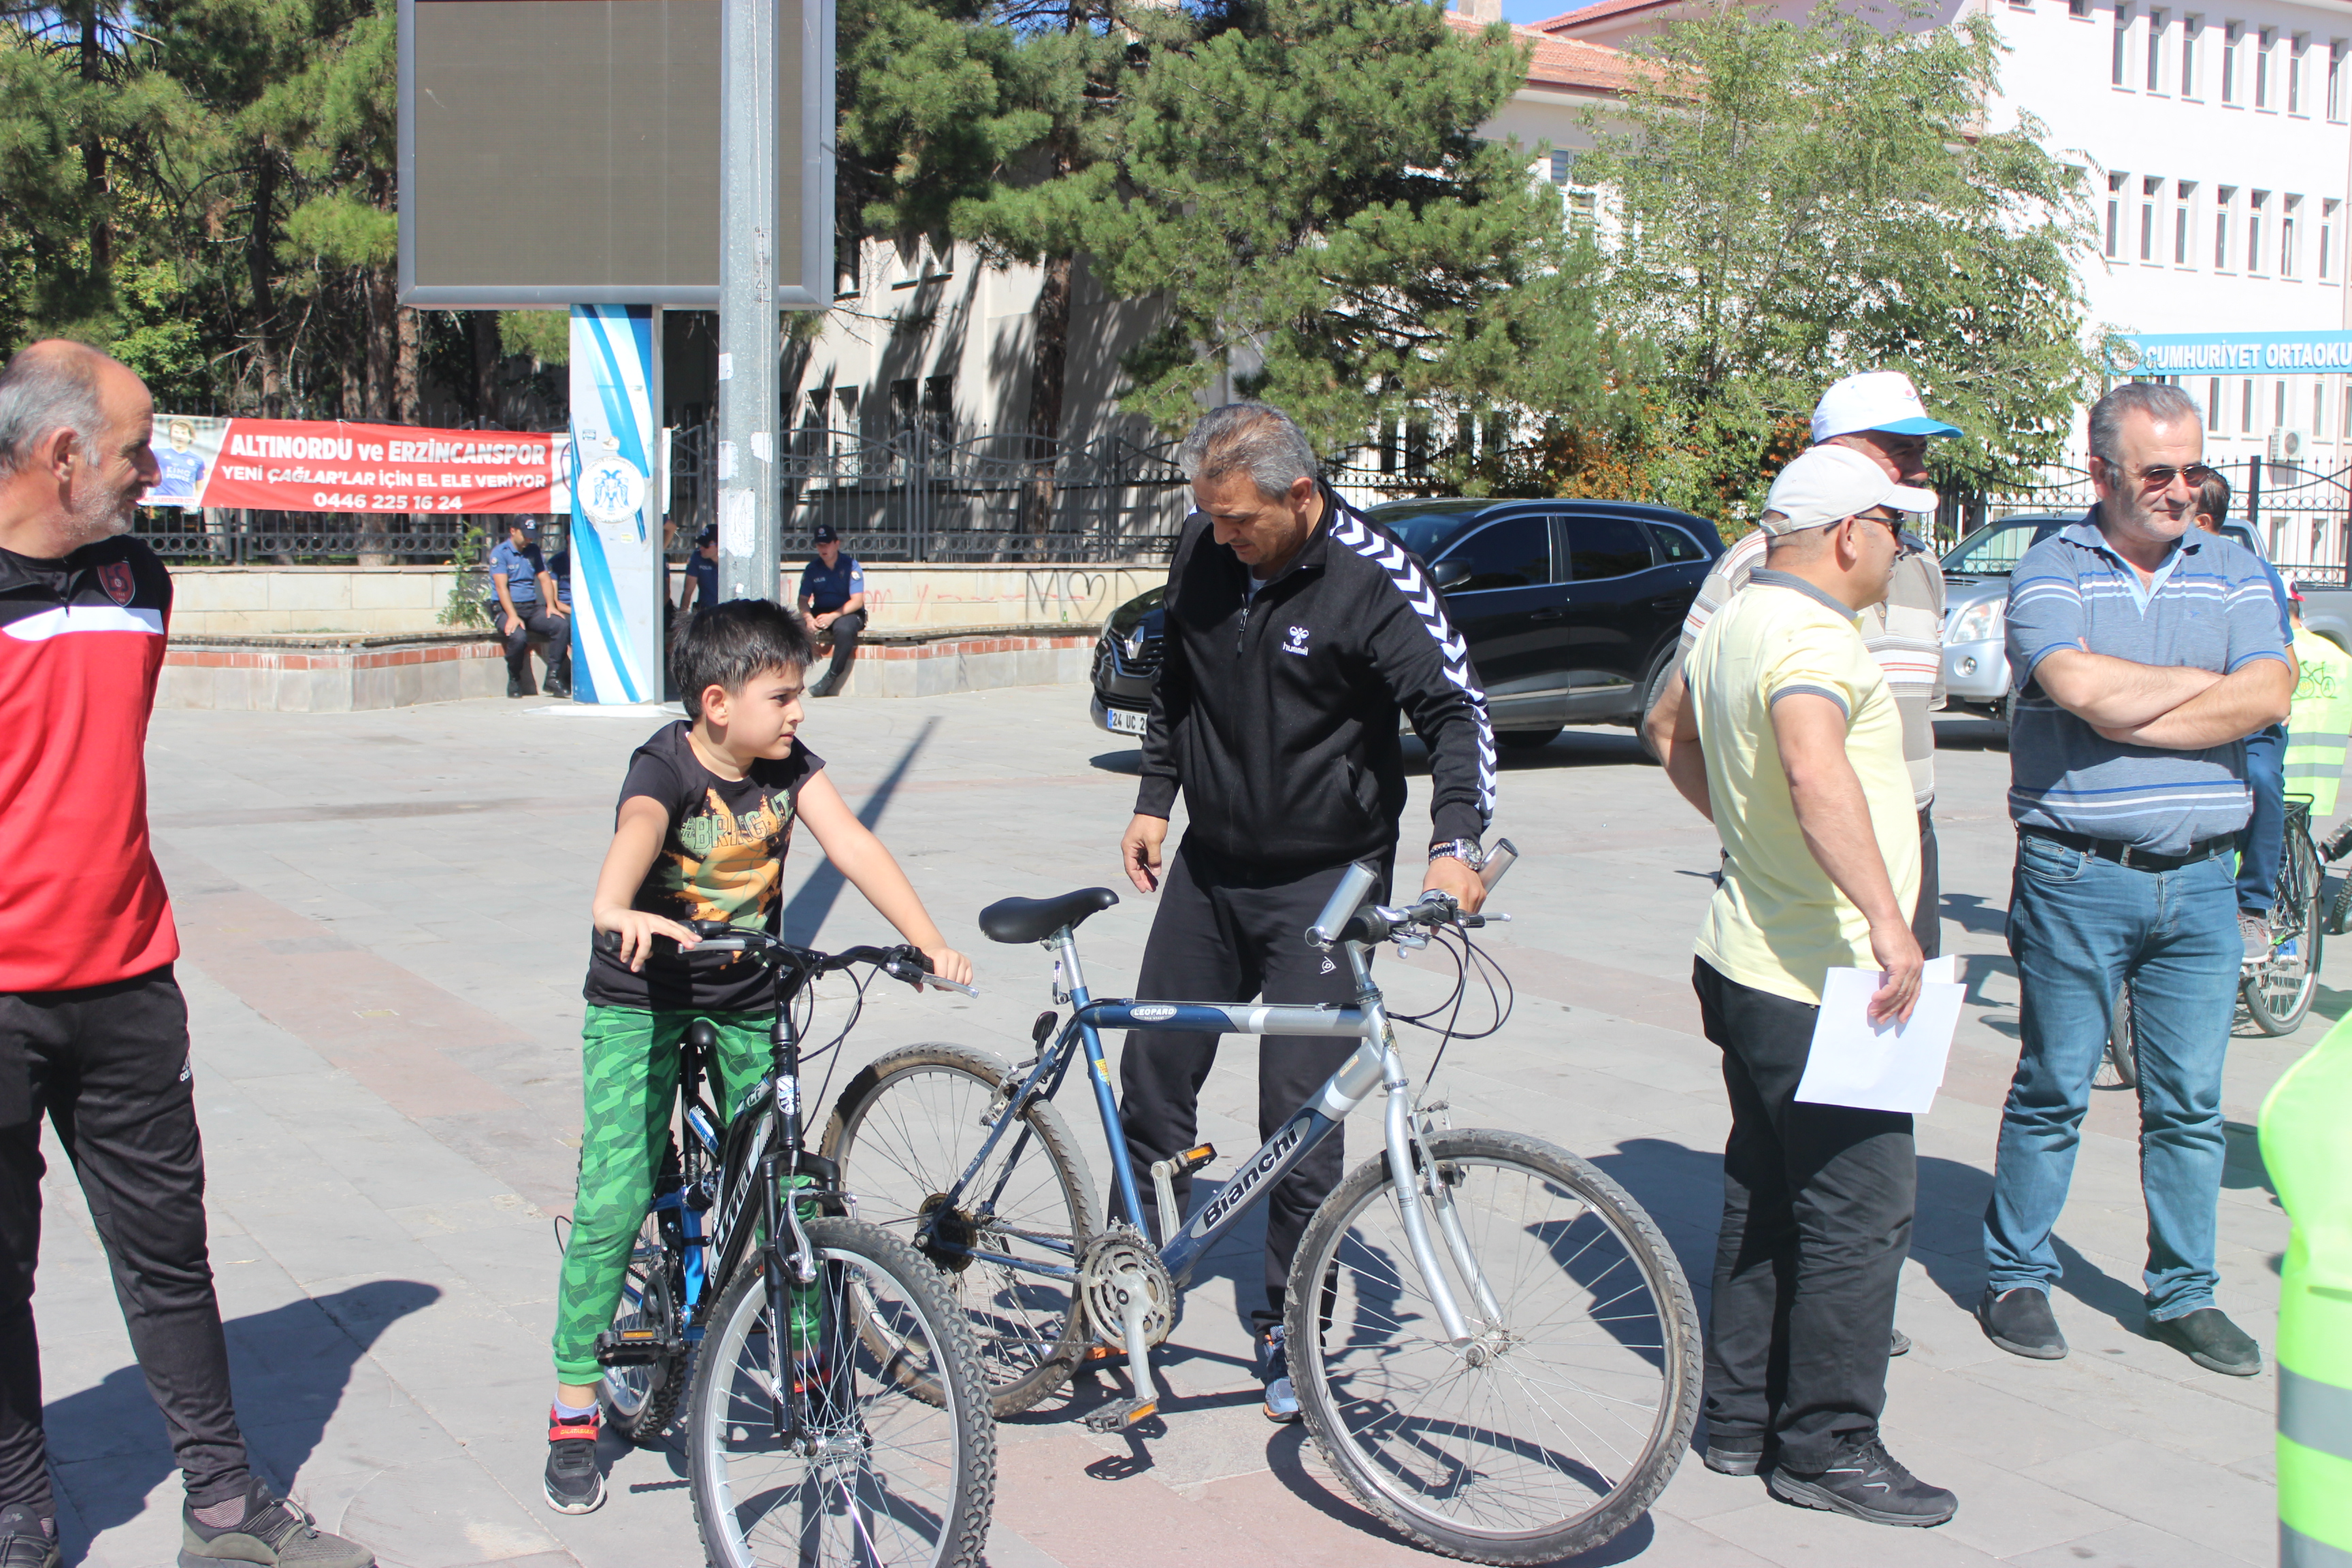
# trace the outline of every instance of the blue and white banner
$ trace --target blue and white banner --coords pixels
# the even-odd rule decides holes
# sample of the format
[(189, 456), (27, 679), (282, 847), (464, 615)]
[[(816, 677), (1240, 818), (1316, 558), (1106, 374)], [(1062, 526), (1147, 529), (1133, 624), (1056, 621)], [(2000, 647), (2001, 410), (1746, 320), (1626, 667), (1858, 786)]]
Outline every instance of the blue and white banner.
[(656, 702), (663, 700), (661, 495), (651, 477), (657, 439), (656, 381), (658, 347), (654, 310), (645, 306), (575, 305), (572, 310), (570, 485), (575, 700), (605, 704)]
[(2313, 330), (2301, 331), (2132, 334), (2124, 336), (2113, 360), (2117, 373), (2127, 375), (2162, 376), (2200, 374), (2325, 374), (2352, 371), (2352, 331)]

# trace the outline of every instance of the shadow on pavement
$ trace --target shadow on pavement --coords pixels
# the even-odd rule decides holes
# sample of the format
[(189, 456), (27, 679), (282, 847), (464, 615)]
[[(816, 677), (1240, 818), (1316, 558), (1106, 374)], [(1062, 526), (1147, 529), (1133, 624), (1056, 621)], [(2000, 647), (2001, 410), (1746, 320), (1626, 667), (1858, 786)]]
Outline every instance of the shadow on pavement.
[[(352, 1368), (387, 1326), (437, 1301), (442, 1290), (420, 1280), (392, 1279), (369, 1282), (226, 1321), (236, 1412), (254, 1471), (282, 1491), (310, 1458), (343, 1399)], [(174, 1463), (142, 1372), (135, 1363), (111, 1372), (100, 1384), (45, 1405), (44, 1420), (51, 1462), (89, 1537), (124, 1525), (146, 1511), (148, 1494), (174, 1473)], [(77, 1562), (89, 1544), (87, 1538), (68, 1542), (68, 1562)]]
[[(1419, 1550), (1427, 1550), (1360, 1507), (1342, 1485), (1331, 1485), (1308, 1468), (1306, 1452), (1307, 1436), (1301, 1425), (1282, 1426), (1268, 1444), (1267, 1456), (1272, 1473), (1287, 1490), (1315, 1510), (1358, 1531)], [(1546, 1568), (1604, 1568), (1632, 1561), (1649, 1550), (1655, 1530), (1646, 1511), (1612, 1540), (1587, 1552), (1555, 1561)], [(1315, 1460), (1318, 1470), (1322, 1467), (1319, 1454)]]
[(1130, 750), (1101, 753), (1089, 758), (1090, 766), (1100, 771), (1129, 776), (1139, 776), (1141, 764), (1140, 752), (1139, 748)]
[(2005, 932), (2007, 908), (2005, 904), (1997, 906), (1976, 895), (1946, 892), (1941, 900), (1943, 918), (1958, 924), (1972, 934), (1991, 935)]
[[(814, 945), (816, 936), (846, 881), (829, 859), (820, 863), (786, 905), (781, 923), (783, 940), (796, 944)], [(877, 827), (916, 759), (940, 722), (936, 716), (927, 719), (898, 760), (857, 810), (858, 820), (871, 831)]]

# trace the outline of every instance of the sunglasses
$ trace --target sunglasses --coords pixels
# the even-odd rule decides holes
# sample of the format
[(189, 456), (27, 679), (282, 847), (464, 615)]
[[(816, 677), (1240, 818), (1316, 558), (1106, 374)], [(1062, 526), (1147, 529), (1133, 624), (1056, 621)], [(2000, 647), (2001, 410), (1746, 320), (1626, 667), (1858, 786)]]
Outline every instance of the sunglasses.
[(2176, 481), (2183, 481), (2192, 489), (2201, 489), (2207, 482), (2216, 477), (2215, 470), (2202, 463), (2179, 467), (2164, 465), (2152, 466), (2134, 473), (2124, 466), (2101, 460), (2103, 464), (2122, 474), (2141, 490), (2157, 492), (2168, 491)]

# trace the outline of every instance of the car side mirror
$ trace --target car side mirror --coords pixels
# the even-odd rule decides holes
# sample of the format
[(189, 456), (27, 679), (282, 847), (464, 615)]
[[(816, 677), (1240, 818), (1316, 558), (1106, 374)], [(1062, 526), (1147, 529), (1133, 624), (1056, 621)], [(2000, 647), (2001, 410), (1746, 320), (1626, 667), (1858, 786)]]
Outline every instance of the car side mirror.
[(1442, 591), (1449, 589), (1466, 580), (1471, 574), (1468, 563), (1459, 559), (1445, 559), (1430, 567), (1429, 575), (1433, 584)]

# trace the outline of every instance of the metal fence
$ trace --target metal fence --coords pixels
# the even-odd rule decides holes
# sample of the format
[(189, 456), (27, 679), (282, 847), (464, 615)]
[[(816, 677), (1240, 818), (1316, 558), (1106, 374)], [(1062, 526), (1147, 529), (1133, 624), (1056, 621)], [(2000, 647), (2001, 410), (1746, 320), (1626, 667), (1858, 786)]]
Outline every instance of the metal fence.
[(355, 561), (364, 556), (401, 564), (446, 563), (457, 552), (469, 526), (489, 536), (503, 537), (499, 520), (490, 516), (320, 513), (158, 508), (139, 513), (136, 533), (169, 563), (188, 565), (309, 564)]
[[(2300, 580), (2352, 585), (2352, 467), (2329, 474), (2253, 456), (2238, 464), (2215, 465), (2231, 486), (2231, 517), (2252, 526), (2282, 574)], [(1937, 521), (1955, 537), (2008, 517), (2038, 512), (2082, 513), (2096, 500), (2088, 474), (2076, 468), (2052, 469), (2049, 484), (1948, 504)]]

